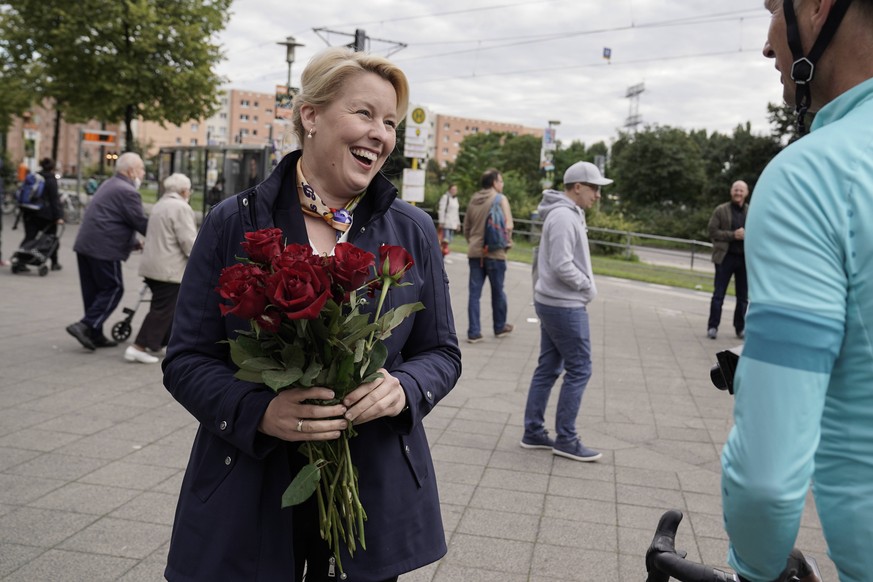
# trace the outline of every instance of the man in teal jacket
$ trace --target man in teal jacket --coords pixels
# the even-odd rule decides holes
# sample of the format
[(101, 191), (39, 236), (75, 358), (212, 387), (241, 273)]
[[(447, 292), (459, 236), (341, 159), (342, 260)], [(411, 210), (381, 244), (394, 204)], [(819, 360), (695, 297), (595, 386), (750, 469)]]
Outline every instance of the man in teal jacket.
[(873, 88), (873, 0), (785, 0), (766, 0), (772, 19), (764, 53), (781, 73), (786, 101), (797, 100), (798, 112), (817, 111), (811, 133), (789, 146), (770, 163), (756, 185), (755, 203), (749, 209), (745, 248), (749, 279), (750, 308), (746, 320), (746, 341), (735, 378), (735, 424), (722, 453), (723, 510), (730, 541), (729, 562), (744, 580), (759, 582), (776, 580), (797, 537), (807, 491), (811, 481), (822, 528), (842, 582), (873, 580), (873, 269)]

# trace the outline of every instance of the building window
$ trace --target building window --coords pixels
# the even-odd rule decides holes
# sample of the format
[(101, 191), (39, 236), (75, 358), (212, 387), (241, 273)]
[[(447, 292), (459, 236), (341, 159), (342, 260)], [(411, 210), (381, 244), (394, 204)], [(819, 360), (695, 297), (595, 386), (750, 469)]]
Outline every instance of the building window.
[(448, 148), (443, 148), (442, 150), (442, 154), (444, 155), (448, 155), (449, 151)]
[(257, 129), (253, 129), (252, 131), (252, 135), (258, 135), (258, 131)]
[(249, 101), (247, 100), (241, 100), (239, 104), (243, 107), (249, 107)]
[(193, 146), (194, 146), (198, 145), (198, 141), (197, 138), (192, 138), (190, 141), (190, 145)]
[(444, 123), (443, 128), (444, 130), (448, 130), (450, 129), (450, 125), (447, 121), (446, 123)]
[(180, 137), (176, 137), (175, 139), (175, 143), (178, 145), (179, 145), (183, 142), (182, 141)]
[(195, 132), (199, 130), (199, 124), (197, 123), (192, 123), (190, 127), (191, 131), (195, 131)]
[(245, 128), (244, 128), (240, 130), (240, 134), (243, 135), (247, 135), (249, 134), (249, 130)]
[(450, 138), (448, 135), (446, 135), (443, 137), (443, 141), (445, 142), (449, 142)]
[(259, 104), (258, 101), (255, 101), (253, 105), (254, 107), (258, 107)]
[(258, 120), (258, 116), (256, 115), (253, 116), (253, 121), (257, 122)]
[(219, 128), (219, 134), (222, 135), (226, 135), (227, 133), (227, 128), (223, 126)]
[(226, 112), (220, 112), (219, 117), (221, 119), (227, 119), (228, 115)]
[(249, 116), (246, 114), (241, 114), (240, 117), (240, 121), (247, 121), (249, 120)]

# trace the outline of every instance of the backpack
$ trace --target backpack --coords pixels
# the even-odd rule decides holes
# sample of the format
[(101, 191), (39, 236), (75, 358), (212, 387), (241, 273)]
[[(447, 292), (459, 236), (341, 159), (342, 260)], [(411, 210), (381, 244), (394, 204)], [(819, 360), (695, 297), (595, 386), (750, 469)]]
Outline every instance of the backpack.
[(44, 199), (45, 180), (41, 174), (31, 172), (26, 177), (16, 194), (16, 200), (19, 207), (32, 210), (39, 210), (43, 208), (45, 200)]
[(501, 203), (502, 195), (498, 193), (495, 197), (492, 203), (485, 223), (484, 240), (484, 253), (486, 254), (491, 251), (505, 249), (511, 246), (511, 240), (506, 228), (505, 218)]

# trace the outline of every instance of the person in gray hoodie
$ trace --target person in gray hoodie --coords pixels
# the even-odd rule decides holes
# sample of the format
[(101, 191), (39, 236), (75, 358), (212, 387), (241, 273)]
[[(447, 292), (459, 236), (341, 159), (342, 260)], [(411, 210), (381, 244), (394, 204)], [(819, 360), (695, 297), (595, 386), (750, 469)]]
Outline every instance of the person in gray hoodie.
[[(591, 347), (589, 321), (586, 306), (597, 294), (592, 270), (584, 210), (592, 207), (600, 198), (600, 188), (613, 182), (603, 177), (595, 164), (580, 161), (569, 167), (563, 176), (564, 191), (545, 190), (538, 211), (543, 220), (542, 234), (533, 269), (535, 311), (540, 321), (541, 340), (538, 364), (530, 384), (524, 418), (524, 434), (520, 444), (525, 449), (552, 449), (552, 454), (579, 461), (596, 461), (602, 454), (584, 446), (577, 433), (576, 422), (583, 394), (591, 375)], [(556, 440), (550, 437), (545, 427), (545, 411), (552, 388), (562, 372), (565, 372), (557, 406), (555, 430)]]

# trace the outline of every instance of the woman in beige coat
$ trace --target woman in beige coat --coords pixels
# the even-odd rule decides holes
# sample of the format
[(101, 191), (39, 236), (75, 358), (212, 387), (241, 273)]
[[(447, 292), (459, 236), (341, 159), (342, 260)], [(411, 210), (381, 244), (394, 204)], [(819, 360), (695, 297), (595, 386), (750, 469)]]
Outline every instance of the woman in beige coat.
[(144, 363), (156, 363), (160, 360), (154, 354), (161, 353), (168, 342), (178, 294), (182, 278), (197, 232), (194, 212), (188, 203), (191, 193), (191, 180), (183, 174), (175, 173), (164, 180), (164, 194), (154, 206), (150, 215), (139, 273), (145, 280), (151, 291), (150, 309), (133, 344), (128, 347), (124, 354), (125, 361)]

